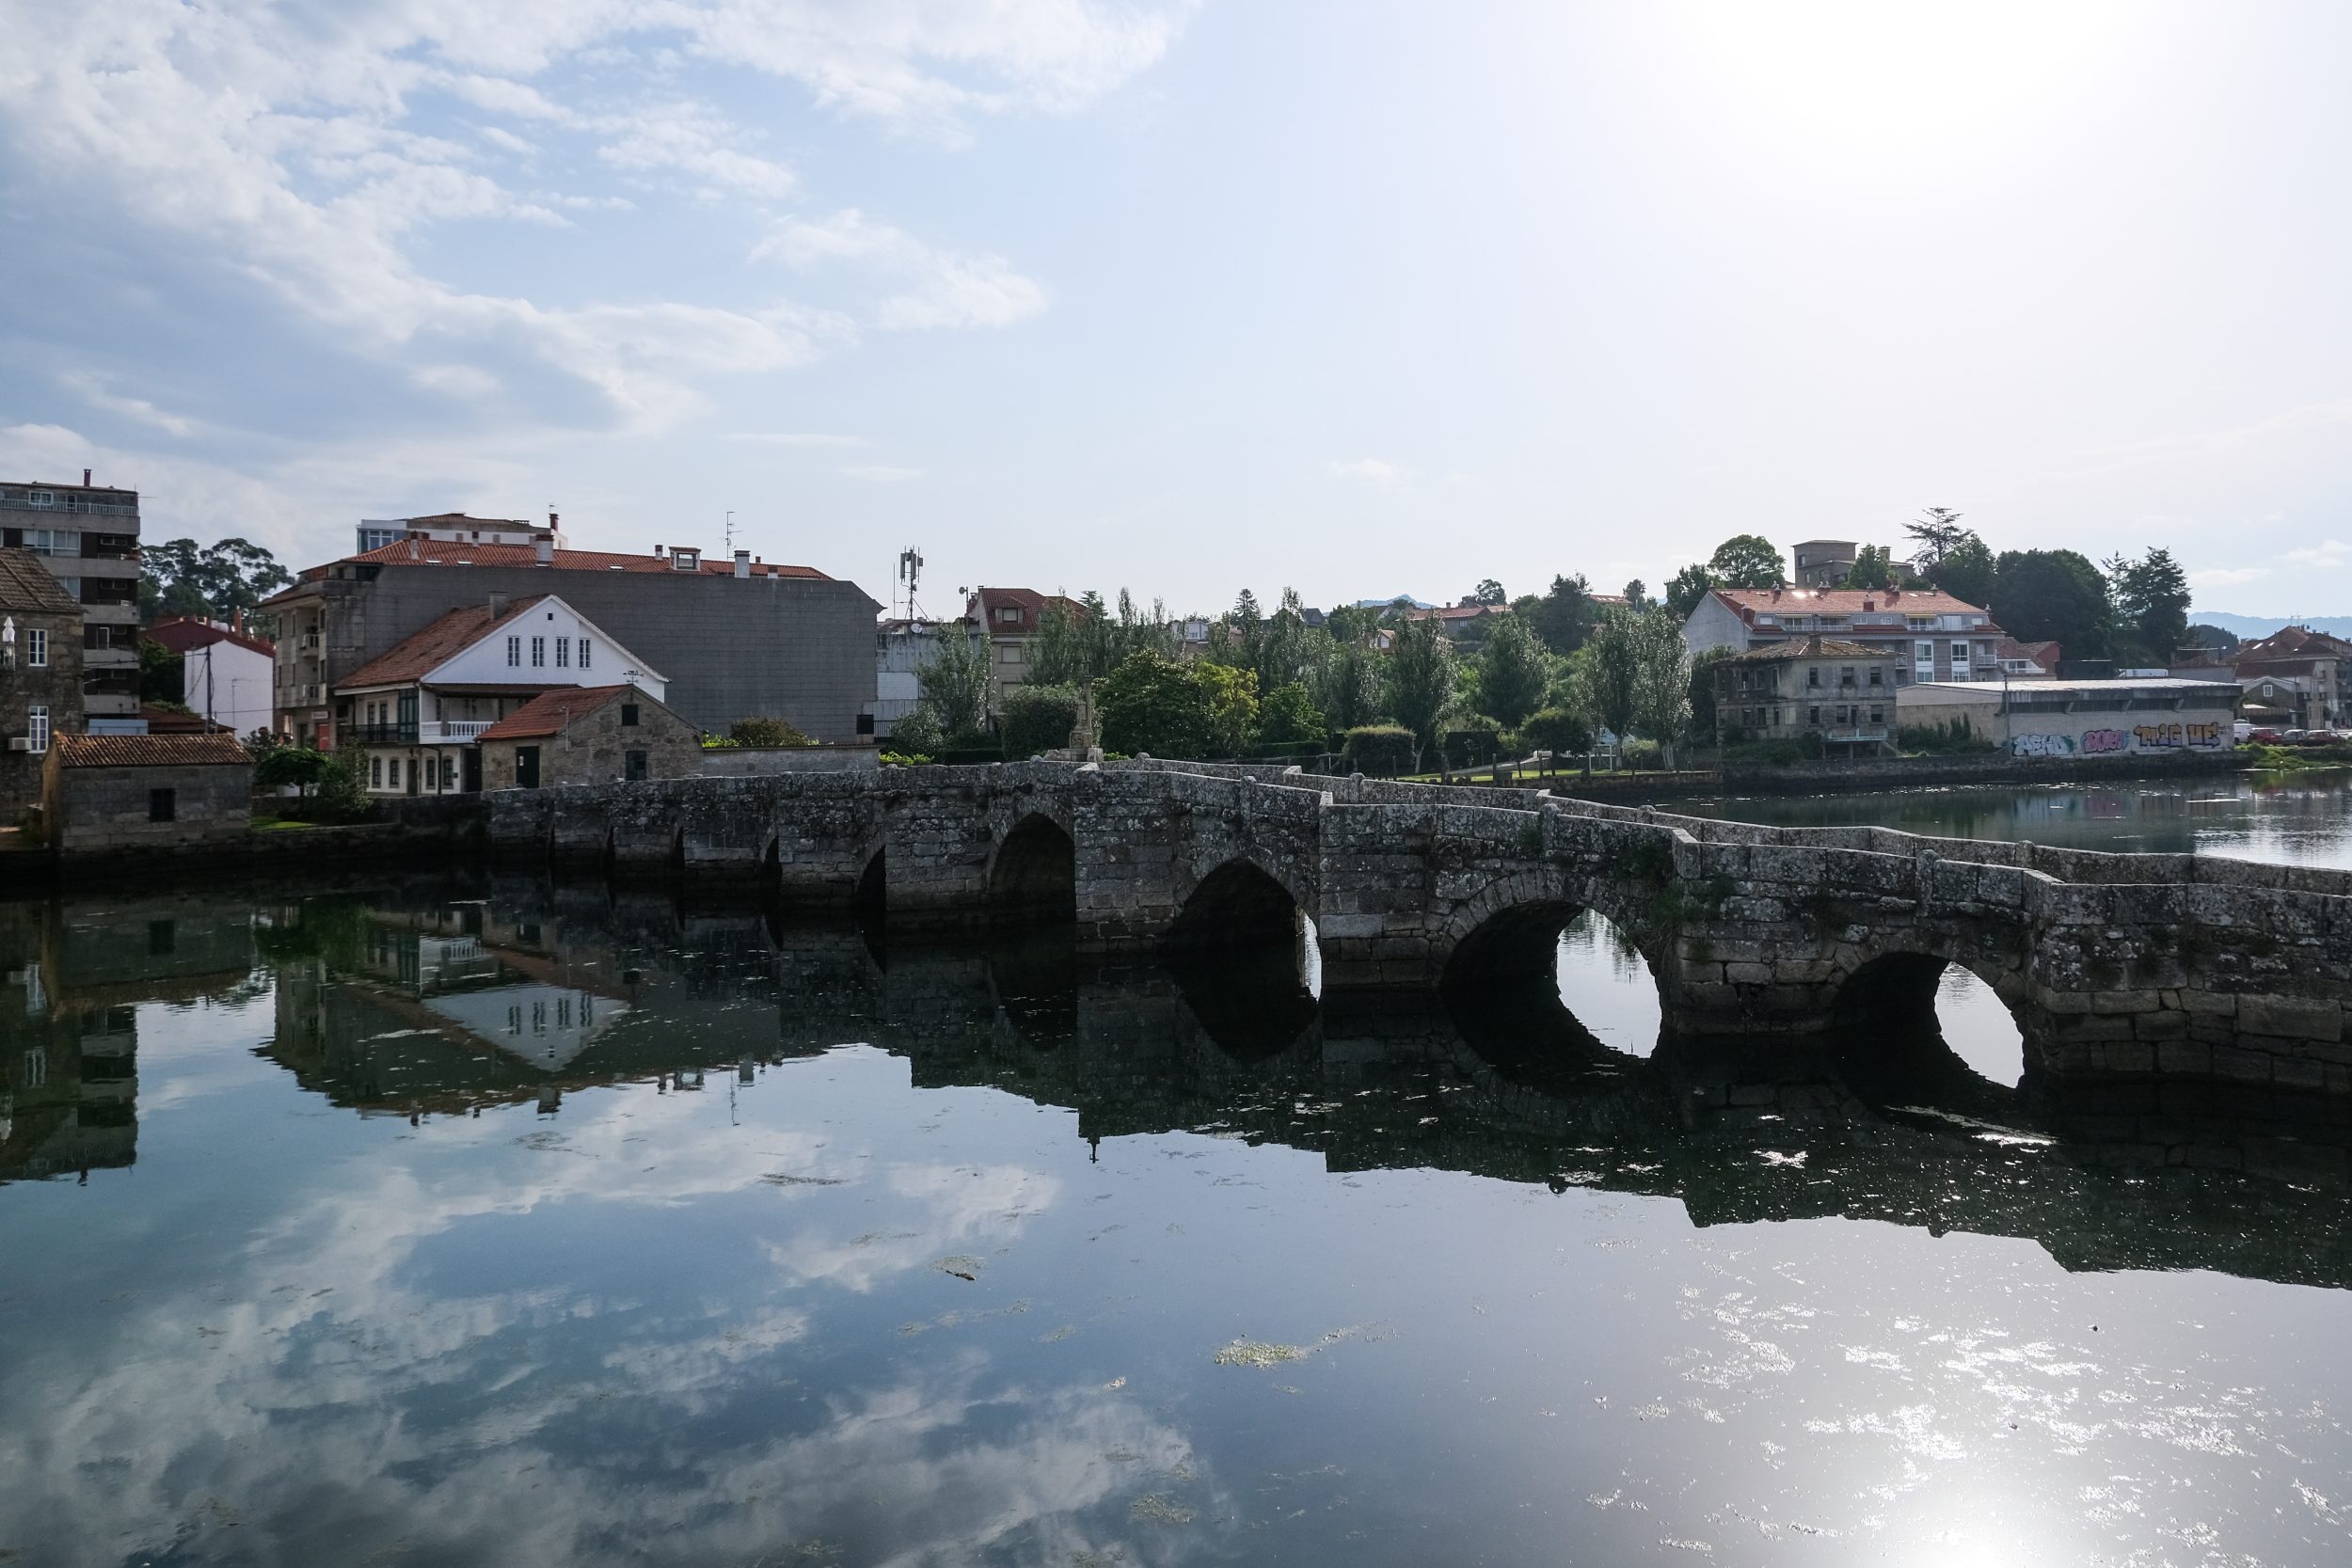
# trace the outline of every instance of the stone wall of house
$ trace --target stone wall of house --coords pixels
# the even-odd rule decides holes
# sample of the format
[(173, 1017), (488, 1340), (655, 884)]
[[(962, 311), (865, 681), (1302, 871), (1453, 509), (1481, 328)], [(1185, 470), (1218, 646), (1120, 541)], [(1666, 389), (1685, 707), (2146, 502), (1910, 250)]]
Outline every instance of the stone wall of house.
[[(244, 839), (250, 832), (250, 766), (210, 764), (174, 767), (59, 768), (53, 761), (45, 770), (44, 811), (54, 847), (68, 853), (132, 848), (168, 848), (224, 844)], [(152, 821), (153, 790), (173, 790), (173, 820)]]
[[(485, 790), (516, 788), (516, 754), (523, 748), (537, 747), (539, 757), (539, 788), (625, 782), (628, 751), (645, 751), (649, 780), (698, 776), (703, 753), (698, 732), (660, 705), (648, 700), (617, 696), (595, 711), (575, 721), (558, 735), (482, 743)], [(622, 723), (623, 709), (634, 705), (640, 720), (634, 726)]]
[[(82, 651), (83, 629), (80, 615), (9, 609), (4, 612), (18, 623), (14, 667), (0, 669), (0, 826), (13, 826), (21, 812), (41, 800), (44, 753), (15, 750), (8, 742), (28, 736), (29, 709), (37, 705), (48, 710), (50, 734), (80, 734), (85, 728)], [(29, 633), (36, 628), (45, 632), (49, 661), (44, 669), (28, 664)]]

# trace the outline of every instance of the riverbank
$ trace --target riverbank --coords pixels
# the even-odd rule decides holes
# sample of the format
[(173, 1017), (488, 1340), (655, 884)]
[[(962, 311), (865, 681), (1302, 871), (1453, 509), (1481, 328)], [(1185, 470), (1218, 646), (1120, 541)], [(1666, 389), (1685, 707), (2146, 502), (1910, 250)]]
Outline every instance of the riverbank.
[(1531, 769), (1486, 769), (1454, 774), (1454, 784), (1512, 789), (1545, 788), (1558, 795), (1626, 805), (1731, 794), (1807, 796), (1976, 786), (2122, 783), (2234, 775), (2263, 766), (2263, 756), (2250, 749), (2213, 754), (2030, 760), (1997, 754), (1890, 759), (1803, 761), (1784, 765), (1734, 763), (1713, 768), (1651, 772), (1546, 773)]

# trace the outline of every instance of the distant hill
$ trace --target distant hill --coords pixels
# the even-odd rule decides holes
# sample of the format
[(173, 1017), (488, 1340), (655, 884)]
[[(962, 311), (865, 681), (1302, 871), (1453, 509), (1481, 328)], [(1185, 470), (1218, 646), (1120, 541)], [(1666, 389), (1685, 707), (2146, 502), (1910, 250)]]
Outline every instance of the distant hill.
[(1426, 610), (1435, 607), (1408, 594), (1401, 594), (1391, 598), (1375, 599), (1360, 599), (1355, 603), (1357, 608), (1380, 610), (1388, 608), (1401, 598), (1416, 609)]
[(2301, 625), (2314, 631), (2352, 640), (2352, 616), (2257, 617), (2192, 610), (2189, 616), (2190, 622), (2211, 624), (2247, 640), (2269, 636), (2288, 625)]

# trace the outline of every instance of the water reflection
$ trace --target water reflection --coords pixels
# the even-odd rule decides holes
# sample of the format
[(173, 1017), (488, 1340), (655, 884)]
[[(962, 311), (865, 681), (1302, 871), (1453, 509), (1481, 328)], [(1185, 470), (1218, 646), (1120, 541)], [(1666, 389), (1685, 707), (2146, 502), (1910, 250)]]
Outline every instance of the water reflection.
[[(879, 950), (857, 929), (521, 884), (233, 908), (0, 906), (0, 1039), (11, 1063), (72, 1043), (72, 1095), (12, 1070), (8, 1144), (0, 1213), (0, 1403), (19, 1414), (0, 1452), (0, 1548), (45, 1562), (1375, 1562), (1572, 1560), (1867, 1560), (1926, 1540), (1995, 1552), (1997, 1528), (2071, 1558), (2205, 1527), (2246, 1555), (2292, 1560), (2298, 1493), (2352, 1465), (2352, 1447), (2323, 1410), (2345, 1380), (2262, 1348), (2351, 1327), (2344, 1127), (2302, 1106), (2120, 1089), (2062, 1103), (1980, 1069), (1932, 1031), (1751, 1045), (1664, 1041), (1637, 1056), (1537, 986), (1422, 1006), (1319, 1006), (1295, 959), (1179, 969), (1081, 964), (1065, 942)], [(82, 1151), (118, 1104), (140, 1180)], [(2150, 1498), (2087, 1529), (2084, 1487)], [(2183, 1326), (2217, 1318), (2268, 1330), (2215, 1343)]]
[(2143, 781), (2096, 784), (2007, 785), (1808, 796), (1765, 796), (1677, 802), (1670, 809), (1681, 814), (1786, 826), (1882, 826), (1914, 832), (1997, 841), (2029, 840), (2051, 846), (2125, 852), (2205, 853), (2273, 863), (2352, 869), (2352, 770), (2323, 768), (2299, 772), (2231, 774), (2179, 782)]

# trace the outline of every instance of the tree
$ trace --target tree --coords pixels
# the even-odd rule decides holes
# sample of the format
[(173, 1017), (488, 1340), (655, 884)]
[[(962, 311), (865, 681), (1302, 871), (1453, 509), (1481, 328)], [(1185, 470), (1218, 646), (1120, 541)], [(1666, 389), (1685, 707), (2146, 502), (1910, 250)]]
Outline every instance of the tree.
[(930, 712), (949, 744), (984, 736), (995, 684), (989, 666), (989, 641), (960, 622), (941, 626), (934, 655), (917, 670), (918, 705)]
[(183, 657), (149, 639), (140, 638), (135, 645), (138, 666), (138, 697), (146, 705), (164, 702), (178, 704), (184, 700)]
[(1580, 575), (1573, 577), (1555, 576), (1548, 592), (1525, 612), (1534, 631), (1552, 654), (1565, 657), (1577, 651), (1589, 636), (1600, 611), (1585, 578)]
[(1136, 651), (1097, 684), (1095, 695), (1106, 750), (1172, 758), (1201, 758), (1216, 754), (1235, 754), (1247, 747), (1257, 715), (1255, 673), (1204, 660), (1187, 666), (1147, 651)]
[(1076, 723), (1078, 698), (1075, 689), (1068, 685), (1045, 685), (1034, 679), (1007, 692), (1002, 699), (1001, 740), (1006, 757), (1017, 760), (1066, 746)]
[(1963, 602), (1982, 608), (1989, 607), (1996, 593), (1997, 562), (1991, 549), (1972, 531), (1963, 530), (1960, 538), (1949, 546), (1941, 562), (1929, 569), (1926, 577), (1939, 589)]
[(1623, 594), (1627, 608), (1637, 610), (1651, 608), (1645, 581), (1639, 578), (1629, 580), (1624, 589)]
[(1262, 743), (1311, 744), (1320, 749), (1328, 734), (1324, 714), (1315, 707), (1305, 685), (1295, 682), (1275, 688), (1266, 694), (1261, 705), (1259, 736)]
[(2119, 634), (2127, 636), (2149, 663), (2169, 663), (2174, 652), (2185, 643), (2191, 595), (2183, 570), (2166, 549), (2156, 546), (2136, 560), (2118, 554), (2106, 562), (2111, 603)]
[(308, 796), (321, 784), (333, 765), (332, 757), (312, 748), (296, 746), (269, 732), (258, 732), (245, 742), (255, 762), (253, 784), (256, 789), (272, 791), (288, 786), (294, 787), (299, 795)]
[(1510, 600), (1499, 580), (1490, 578), (1480, 580), (1468, 602), (1479, 605), (1500, 607), (1506, 605)]
[(1686, 620), (1717, 584), (1707, 566), (1694, 563), (1684, 566), (1669, 582), (1664, 596), (1665, 606), (1681, 619)]
[(1088, 680), (1102, 673), (1094, 668), (1096, 631), (1103, 620), (1100, 594), (1089, 591), (1086, 597), (1091, 614), (1076, 615), (1052, 601), (1039, 614), (1037, 631), (1028, 650), (1028, 682), (1048, 687), (1069, 687)]
[(1905, 525), (1905, 530), (1918, 547), (1914, 558), (1924, 574), (1933, 578), (1933, 567), (1942, 563), (1962, 540), (1975, 537), (1972, 531), (1960, 527), (1961, 514), (1949, 508), (1931, 507), (1925, 510), (1920, 521)]
[(1587, 752), (1592, 747), (1592, 728), (1584, 716), (1564, 707), (1549, 706), (1532, 715), (1520, 727), (1520, 737), (1523, 744), (1549, 752), (1556, 756)]
[(1454, 693), (1455, 676), (1453, 651), (1434, 616), (1405, 623), (1395, 630), (1387, 674), (1388, 705), (1396, 721), (1415, 736), (1417, 769), (1421, 752), (1436, 745), (1436, 726)]
[(1621, 741), (1630, 733), (1635, 721), (1639, 655), (1632, 627), (1643, 612), (1631, 610), (1615, 610), (1604, 616), (1585, 648), (1579, 673), (1579, 704), (1599, 728), (1608, 730)]
[(144, 611), (149, 614), (177, 614), (227, 620), (237, 612), (248, 610), (294, 580), (267, 549), (233, 536), (200, 549), (193, 539), (180, 538), (142, 548), (140, 595)]
[(2201, 623), (2186, 627), (2185, 646), (2200, 647), (2215, 654), (2228, 654), (2235, 651), (2241, 641), (2237, 635), (2213, 624)]
[(2089, 560), (2071, 549), (2004, 551), (1998, 559), (1991, 612), (1994, 621), (2014, 639), (2023, 641), (2058, 640), (2073, 657), (2107, 658), (2111, 650), (2111, 617), (2106, 580)]
[(1382, 681), (1378, 657), (1363, 644), (1351, 641), (1339, 643), (1322, 671), (1313, 691), (1317, 705), (1333, 726), (1344, 730), (1371, 723), (1382, 717)]
[(1497, 617), (1478, 660), (1480, 708), (1508, 729), (1517, 729), (1523, 720), (1541, 706), (1551, 671), (1542, 645), (1527, 623), (1514, 613)]
[(1721, 543), (1708, 563), (1708, 569), (1719, 586), (1740, 589), (1763, 589), (1782, 586), (1786, 581), (1781, 552), (1765, 538), (1756, 534), (1738, 534)]
[(761, 748), (802, 747), (818, 744), (811, 737), (786, 720), (771, 717), (748, 717), (735, 721), (730, 729), (730, 737), (740, 746)]
[(1665, 610), (1654, 610), (1635, 617), (1631, 627), (1634, 659), (1633, 722), (1640, 733), (1658, 741), (1667, 768), (1675, 767), (1675, 751), (1690, 715), (1691, 658), (1677, 620)]
[(1897, 586), (1896, 572), (1889, 548), (1883, 546), (1862, 546), (1842, 585), (1850, 589), (1883, 590)]

